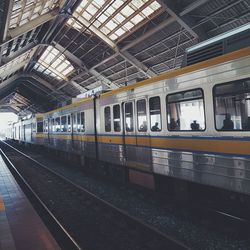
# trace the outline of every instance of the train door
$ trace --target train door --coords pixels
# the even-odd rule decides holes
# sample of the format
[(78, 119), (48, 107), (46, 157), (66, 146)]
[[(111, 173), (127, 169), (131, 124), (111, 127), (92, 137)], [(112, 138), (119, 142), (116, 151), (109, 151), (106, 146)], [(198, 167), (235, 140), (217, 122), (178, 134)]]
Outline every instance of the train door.
[(24, 123), (23, 128), (23, 139), (22, 137), (23, 141), (26, 141), (26, 132), (25, 134), (26, 130), (25, 132), (26, 128), (26, 125)]
[(47, 126), (48, 140), (48, 144), (51, 144), (50, 136), (51, 128), (51, 120), (49, 117), (47, 121)]
[(49, 143), (49, 139), (48, 126), (48, 119), (45, 119), (43, 122), (43, 131), (45, 135), (45, 142), (48, 146)]
[(73, 115), (72, 113), (67, 116), (68, 124), (68, 128), (67, 126), (68, 131), (70, 134), (70, 150), (73, 151), (73, 142), (74, 144), (73, 137)]
[(72, 147), (73, 151), (78, 151), (79, 147), (78, 137), (77, 132), (77, 113), (72, 113)]
[(124, 155), (126, 163), (126, 165), (132, 167), (136, 165), (136, 153), (135, 148), (137, 143), (136, 140), (137, 139), (135, 135), (135, 118), (134, 120), (135, 112), (135, 102), (136, 101), (132, 100), (131, 101), (123, 103), (123, 131), (124, 139), (123, 137), (124, 145)]
[(150, 138), (148, 130), (148, 124), (147, 99), (141, 99), (136, 101), (134, 100), (127, 102), (123, 103), (124, 139), (124, 143), (125, 157), (127, 166), (138, 169), (144, 170), (150, 168), (150, 164), (151, 160), (150, 158), (150, 154), (148, 154), (148, 150), (150, 146)]
[(150, 131), (148, 112), (148, 99), (146, 98), (141, 98), (136, 101), (135, 106), (136, 128), (136, 151), (137, 167), (141, 169), (142, 170), (148, 171), (150, 170), (151, 162), (151, 140), (149, 131)]

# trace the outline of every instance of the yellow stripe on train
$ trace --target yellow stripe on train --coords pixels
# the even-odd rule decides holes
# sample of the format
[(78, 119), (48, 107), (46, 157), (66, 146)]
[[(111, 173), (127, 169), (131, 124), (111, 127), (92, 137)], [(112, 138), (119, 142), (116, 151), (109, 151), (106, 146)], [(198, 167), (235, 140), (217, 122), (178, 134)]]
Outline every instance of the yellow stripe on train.
[[(97, 136), (98, 143), (119, 144), (134, 145), (166, 149), (173, 149), (195, 151), (221, 153), (231, 154), (250, 155), (250, 141), (226, 140), (221, 140), (191, 139), (161, 138), (139, 137), (135, 137), (131, 136), (123, 138), (122, 136)], [(73, 139), (77, 141), (95, 142), (95, 136), (73, 135)], [(70, 135), (57, 135), (49, 135), (50, 139), (71, 140), (72, 136)], [(44, 138), (48, 138), (48, 135), (44, 134)]]

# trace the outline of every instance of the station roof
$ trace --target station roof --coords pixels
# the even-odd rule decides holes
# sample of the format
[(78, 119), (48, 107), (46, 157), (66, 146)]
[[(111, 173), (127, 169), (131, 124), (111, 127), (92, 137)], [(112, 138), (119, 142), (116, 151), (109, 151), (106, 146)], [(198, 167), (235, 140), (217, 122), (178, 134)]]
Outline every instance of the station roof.
[(89, 90), (102, 86), (107, 89), (112, 89), (133, 83), (141, 79), (146, 79), (181, 66), (185, 49), (210, 38), (250, 22), (250, 0), (107, 0), (0, 0), (0, 111), (12, 111), (19, 114), (24, 114), (28, 112), (43, 112), (67, 103), (74, 97)]

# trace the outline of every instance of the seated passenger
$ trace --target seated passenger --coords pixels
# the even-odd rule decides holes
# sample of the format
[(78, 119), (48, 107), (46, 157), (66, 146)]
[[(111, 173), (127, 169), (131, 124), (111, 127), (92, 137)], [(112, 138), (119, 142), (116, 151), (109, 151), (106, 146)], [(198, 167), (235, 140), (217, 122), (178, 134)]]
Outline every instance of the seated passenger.
[(178, 127), (177, 122), (175, 122), (174, 118), (171, 118), (170, 120), (169, 129), (172, 130), (178, 130)]
[(143, 123), (141, 125), (139, 130), (142, 131), (147, 131), (147, 121), (143, 121)]
[(223, 127), (220, 129), (225, 130), (233, 130), (234, 128), (234, 124), (232, 120), (231, 121), (231, 116), (228, 112), (225, 116), (225, 119), (223, 121)]
[(249, 118), (248, 116), (246, 125), (245, 130), (249, 131), (250, 129), (250, 116)]
[(190, 126), (191, 128), (191, 130), (196, 131), (200, 130), (200, 127), (199, 122), (198, 124), (196, 120), (193, 120), (193, 124), (192, 122)]
[(114, 122), (114, 131), (120, 131), (121, 130), (120, 126), (120, 122)]
[(154, 131), (160, 131), (159, 126), (158, 128), (159, 123), (157, 122), (156, 121), (154, 126), (152, 126), (151, 130)]

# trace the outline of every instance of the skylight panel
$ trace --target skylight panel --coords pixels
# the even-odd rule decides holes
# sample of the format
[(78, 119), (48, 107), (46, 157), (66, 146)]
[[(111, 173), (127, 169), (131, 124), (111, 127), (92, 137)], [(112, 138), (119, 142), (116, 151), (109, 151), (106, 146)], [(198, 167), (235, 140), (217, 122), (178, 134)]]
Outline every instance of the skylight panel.
[[(140, 24), (151, 19), (164, 10), (159, 3), (155, 0), (130, 0), (132, 1), (122, 0), (110, 1), (108, 5), (105, 0), (95, 0), (91, 1), (83, 0), (79, 6), (73, 14), (74, 19), (70, 19), (67, 24), (79, 30), (83, 30), (83, 26), (87, 26), (91, 30), (98, 35), (104, 40), (104, 35), (108, 38), (113, 41), (120, 39), (140, 26)], [(93, 18), (97, 19), (92, 23)]]
[(25, 0), (27, 1), (19, 0), (15, 0), (13, 4), (12, 11), (10, 18), (9, 28), (15, 28), (23, 25), (34, 19), (39, 16), (49, 12), (59, 6), (60, 0)]
[(48, 46), (47, 48), (42, 55), (35, 66), (34, 69), (45, 74), (56, 78), (60, 80), (67, 80), (67, 78), (74, 70), (74, 68), (64, 55), (59, 52), (58, 50), (51, 46)]

